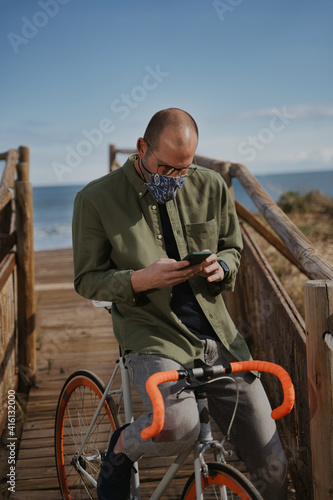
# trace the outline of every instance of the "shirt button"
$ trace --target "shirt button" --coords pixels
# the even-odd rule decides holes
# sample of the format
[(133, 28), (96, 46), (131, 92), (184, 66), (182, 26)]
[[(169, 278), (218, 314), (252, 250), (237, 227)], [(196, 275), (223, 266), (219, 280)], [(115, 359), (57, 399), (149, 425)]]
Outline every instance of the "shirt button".
[(143, 194), (140, 190), (139, 195), (139, 196), (143, 196), (141, 195)]
[(159, 234), (158, 236), (157, 234), (157, 238), (160, 240), (161, 240), (163, 236), (161, 235), (163, 234)]
[(156, 210), (157, 206), (156, 205), (152, 205), (151, 209), (152, 207), (152, 210)]

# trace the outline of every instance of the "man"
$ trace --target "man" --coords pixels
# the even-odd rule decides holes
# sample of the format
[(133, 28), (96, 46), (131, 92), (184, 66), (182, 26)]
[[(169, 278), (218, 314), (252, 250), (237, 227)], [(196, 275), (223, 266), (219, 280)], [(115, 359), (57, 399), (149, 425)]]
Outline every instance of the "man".
[[(147, 441), (141, 438), (141, 430), (151, 424), (151, 406), (145, 390), (146, 379), (154, 372), (192, 366), (197, 358), (211, 365), (251, 358), (246, 344), (229, 317), (221, 295), (222, 291), (232, 291), (239, 265), (242, 242), (236, 214), (227, 186), (220, 175), (207, 169), (196, 168), (193, 158), (198, 144), (198, 130), (194, 119), (182, 109), (170, 108), (156, 113), (150, 121), (143, 138), (137, 140), (137, 154), (130, 156), (123, 167), (91, 183), (78, 193), (75, 203), (73, 222), (73, 236), (75, 287), (78, 293), (90, 299), (111, 300), (114, 332), (123, 352), (132, 380), (148, 411), (133, 423), (114, 433), (98, 481), (99, 500), (128, 498), (132, 465), (145, 453), (164, 456), (176, 454), (196, 440), (199, 432), (198, 412), (193, 394), (183, 392), (178, 400), (177, 393), (183, 382), (164, 384), (160, 387), (165, 400), (166, 412), (164, 428), (158, 436)], [(251, 373), (237, 375), (240, 392), (240, 401), (232, 431), (232, 437), (237, 453), (257, 479), (256, 483), (264, 498), (271, 500), (286, 498), (286, 461), (274, 422), (270, 416), (271, 409), (259, 379)], [(213, 383), (209, 390), (210, 413), (224, 433), (228, 428), (235, 402), (235, 388), (231, 381)], [(213, 253), (201, 264), (190, 266), (188, 261), (181, 260), (191, 251), (209, 250)]]

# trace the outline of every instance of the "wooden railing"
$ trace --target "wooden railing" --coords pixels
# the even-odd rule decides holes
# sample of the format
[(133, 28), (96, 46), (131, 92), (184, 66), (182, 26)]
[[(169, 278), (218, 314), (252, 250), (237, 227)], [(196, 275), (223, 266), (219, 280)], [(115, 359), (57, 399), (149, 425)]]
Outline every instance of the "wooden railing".
[[(221, 174), (232, 191), (232, 178), (237, 178), (271, 228), (267, 228), (256, 216), (235, 200), (236, 209), (241, 222), (245, 221), (297, 267), (311, 280), (305, 284), (305, 323), (261, 250), (243, 223), (241, 223), (244, 245), (241, 264), (234, 293), (224, 294), (224, 298), (233, 320), (246, 339), (255, 358), (262, 359), (280, 364), (289, 372), (295, 386), (296, 398), (294, 410), (278, 424), (283, 435), (284, 445), (290, 464), (290, 471), (299, 499), (320, 500), (331, 498), (333, 487), (333, 393), (333, 317), (333, 268), (269, 196), (257, 180), (244, 165), (196, 156), (198, 165), (215, 170)], [(262, 377), (273, 405), (277, 406), (281, 398), (280, 389), (274, 382)], [(119, 154), (133, 154), (134, 149), (119, 149), (114, 145), (110, 145), (110, 172), (120, 166), (115, 157)]]
[(17, 151), (12, 149), (5, 153), (0, 154), (0, 160), (5, 161), (5, 165), (0, 186), (0, 297), (1, 319), (0, 344), (0, 435), (4, 427), (7, 416), (7, 398), (9, 390), (17, 391), (18, 385), (22, 389), (34, 383), (36, 368), (35, 330), (34, 270), (33, 239), (33, 220), (32, 187), (29, 181), (29, 148), (23, 146)]

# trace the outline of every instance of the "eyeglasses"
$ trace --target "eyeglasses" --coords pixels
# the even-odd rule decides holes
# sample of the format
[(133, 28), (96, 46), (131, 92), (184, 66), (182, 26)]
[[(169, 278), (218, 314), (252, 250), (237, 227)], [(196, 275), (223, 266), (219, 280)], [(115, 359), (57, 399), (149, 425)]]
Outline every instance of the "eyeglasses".
[(157, 173), (167, 176), (172, 176), (173, 173), (176, 172), (178, 177), (182, 176), (186, 176), (188, 177), (192, 175), (197, 169), (197, 166), (196, 161), (194, 156), (193, 159), (193, 163), (186, 167), (182, 168), (178, 168), (167, 165), (159, 164), (150, 146), (147, 141), (145, 141), (153, 156), (155, 163), (157, 166)]

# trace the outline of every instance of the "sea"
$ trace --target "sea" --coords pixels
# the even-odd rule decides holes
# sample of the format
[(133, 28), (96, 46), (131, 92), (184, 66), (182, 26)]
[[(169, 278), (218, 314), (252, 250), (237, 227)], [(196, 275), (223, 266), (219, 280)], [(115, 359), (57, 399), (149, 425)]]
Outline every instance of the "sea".
[[(72, 247), (71, 228), (73, 205), (76, 194), (84, 185), (55, 185), (57, 186), (33, 187), (34, 225), (34, 251), (68, 248)], [(333, 171), (326, 171), (322, 172), (311, 172), (255, 176), (274, 201), (278, 200), (285, 191), (297, 191), (303, 194), (315, 189), (333, 198)], [(236, 199), (252, 212), (257, 212), (257, 209), (248, 195), (240, 184), (237, 179), (233, 179), (234, 195)]]

